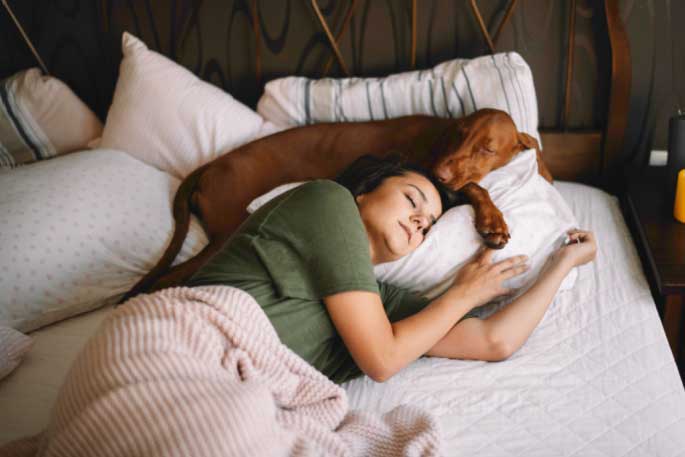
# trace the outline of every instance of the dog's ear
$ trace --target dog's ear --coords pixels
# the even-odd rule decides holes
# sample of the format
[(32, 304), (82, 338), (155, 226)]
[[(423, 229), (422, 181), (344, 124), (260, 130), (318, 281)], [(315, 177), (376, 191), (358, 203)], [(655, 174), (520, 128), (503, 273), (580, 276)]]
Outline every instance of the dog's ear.
[(540, 149), (538, 141), (533, 137), (523, 132), (519, 132), (518, 135), (519, 144), (521, 148), (521, 150), (534, 149), (536, 150), (536, 157), (538, 168), (539, 174), (545, 178), (549, 183), (553, 183), (553, 177), (551, 173), (543, 160), (542, 153)]
[(539, 145), (537, 140), (533, 137), (527, 133), (519, 132), (518, 135), (518, 139), (521, 150), (533, 149), (540, 150)]

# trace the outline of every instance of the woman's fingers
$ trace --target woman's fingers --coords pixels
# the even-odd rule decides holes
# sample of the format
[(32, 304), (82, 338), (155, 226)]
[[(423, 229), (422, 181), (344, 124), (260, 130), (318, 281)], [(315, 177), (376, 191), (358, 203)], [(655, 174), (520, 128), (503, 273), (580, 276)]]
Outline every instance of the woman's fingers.
[(574, 229), (567, 231), (567, 235), (568, 234), (570, 239), (573, 240), (579, 239), (584, 240), (588, 238), (592, 238), (593, 234), (589, 231), (577, 229)]
[(493, 266), (497, 271), (501, 272), (510, 269), (519, 265), (527, 261), (528, 257), (524, 255), (517, 255), (519, 256), (514, 256), (501, 261), (497, 263)]
[(502, 277), (504, 280), (509, 279), (524, 273), (530, 269), (530, 265), (524, 264), (522, 265), (518, 265), (511, 268), (505, 270), (501, 272)]
[(594, 238), (592, 233), (588, 232), (580, 232), (569, 235), (569, 243), (583, 243), (593, 241)]

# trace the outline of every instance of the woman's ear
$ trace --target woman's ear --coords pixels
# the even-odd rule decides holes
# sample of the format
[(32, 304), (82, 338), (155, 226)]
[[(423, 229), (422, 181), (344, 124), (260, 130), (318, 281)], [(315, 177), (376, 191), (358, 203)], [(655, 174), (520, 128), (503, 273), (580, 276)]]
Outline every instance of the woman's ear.
[(355, 201), (357, 204), (358, 205), (362, 202), (366, 195), (367, 194), (359, 194), (355, 197)]

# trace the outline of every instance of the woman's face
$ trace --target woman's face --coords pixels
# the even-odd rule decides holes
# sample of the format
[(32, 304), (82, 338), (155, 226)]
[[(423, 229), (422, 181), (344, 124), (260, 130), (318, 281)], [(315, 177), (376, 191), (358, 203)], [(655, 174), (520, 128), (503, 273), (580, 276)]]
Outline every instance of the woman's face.
[(422, 243), (427, 232), (443, 211), (440, 196), (434, 185), (426, 178), (418, 173), (408, 172), (403, 175), (386, 178), (378, 187), (369, 193), (358, 195), (356, 201), (370, 241), (371, 256), (373, 264), (377, 264), (396, 260), (412, 252)]

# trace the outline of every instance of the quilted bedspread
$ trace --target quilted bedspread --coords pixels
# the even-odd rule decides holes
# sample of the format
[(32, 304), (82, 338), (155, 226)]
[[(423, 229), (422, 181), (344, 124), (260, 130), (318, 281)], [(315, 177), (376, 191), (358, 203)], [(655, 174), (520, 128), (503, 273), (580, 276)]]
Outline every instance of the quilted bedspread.
[(598, 241), (598, 255), (594, 262), (579, 268), (579, 276), (574, 289), (559, 293), (540, 324), (522, 348), (507, 361), (496, 363), (426, 358), (417, 361), (384, 384), (377, 384), (366, 377), (347, 383), (351, 407), (385, 411), (406, 403), (422, 407), (438, 416), (443, 434), (446, 455), (488, 457), (531, 456), (685, 456), (685, 393), (636, 252), (615, 197), (596, 189), (578, 184), (555, 183), (579, 220), (580, 227), (594, 230)]

